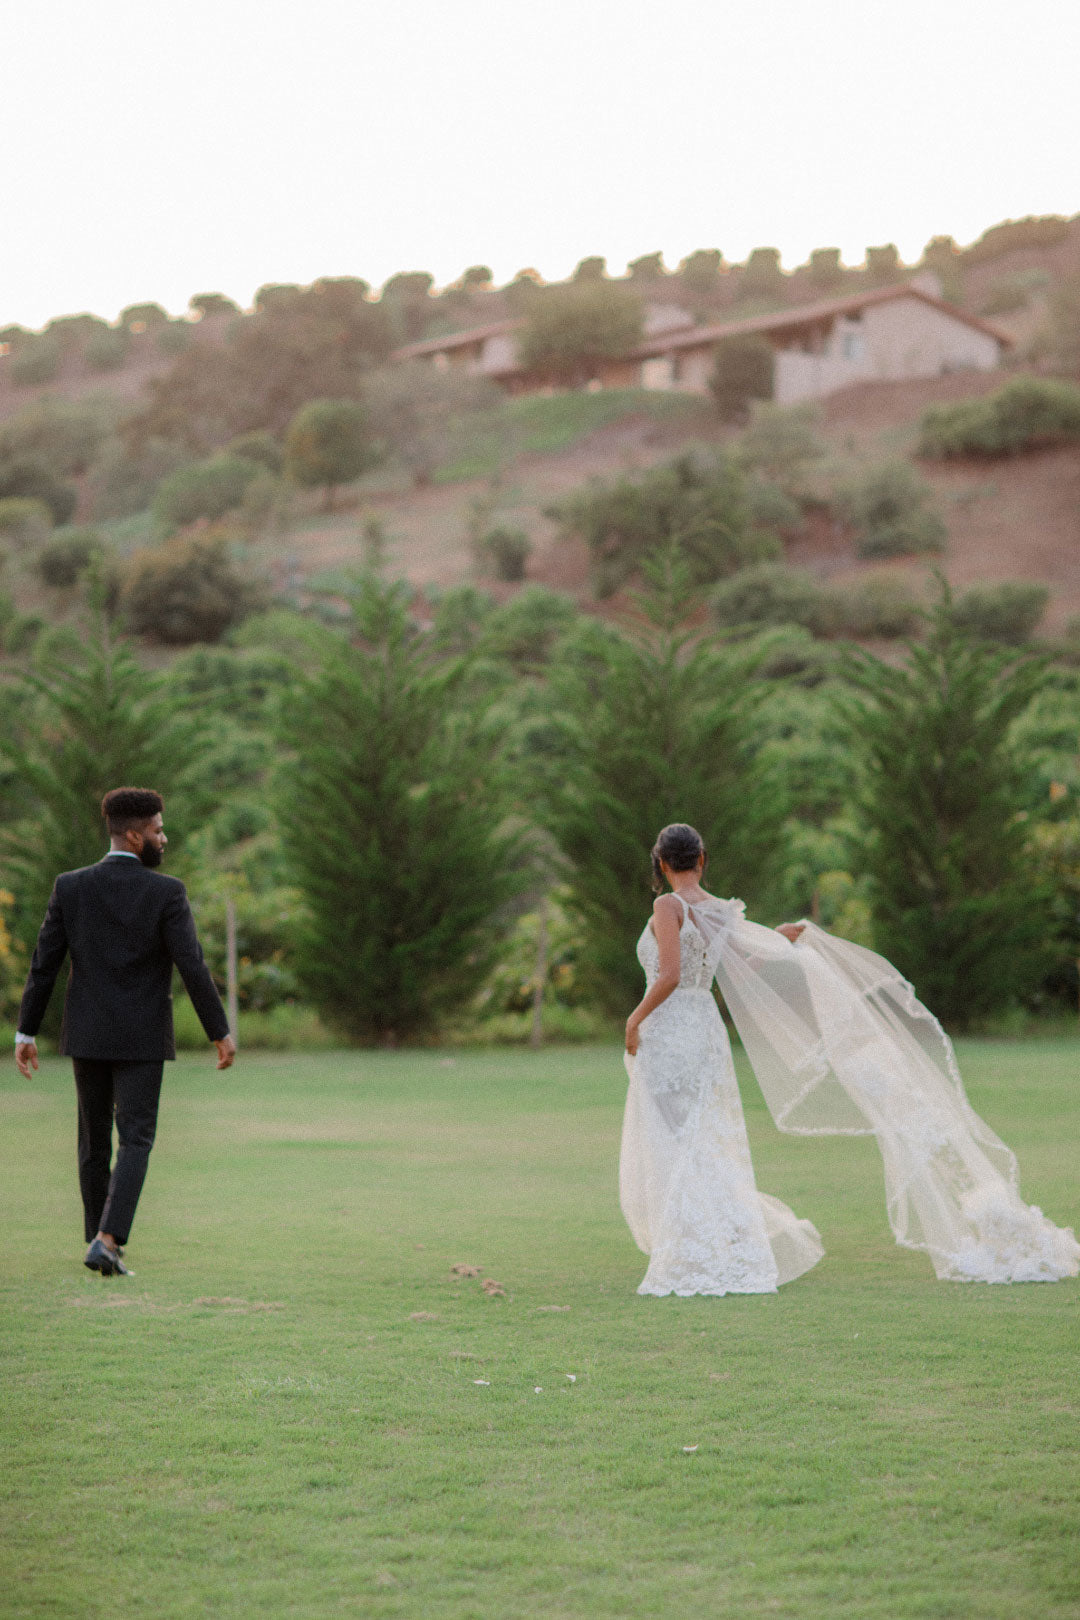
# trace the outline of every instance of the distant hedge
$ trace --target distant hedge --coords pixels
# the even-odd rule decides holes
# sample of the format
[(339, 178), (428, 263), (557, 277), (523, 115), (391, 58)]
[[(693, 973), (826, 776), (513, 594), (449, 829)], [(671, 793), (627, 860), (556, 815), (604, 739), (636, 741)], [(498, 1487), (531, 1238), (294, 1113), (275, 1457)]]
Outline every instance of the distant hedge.
[(930, 458), (945, 459), (966, 456), (997, 457), (1054, 446), (1080, 440), (1080, 386), (1054, 380), (1020, 375), (986, 398), (930, 407), (920, 419), (919, 453)]
[(167, 533), (203, 518), (216, 519), (240, 505), (248, 485), (258, 474), (258, 465), (245, 457), (225, 454), (178, 470), (162, 480), (153, 499), (152, 512), (157, 525)]

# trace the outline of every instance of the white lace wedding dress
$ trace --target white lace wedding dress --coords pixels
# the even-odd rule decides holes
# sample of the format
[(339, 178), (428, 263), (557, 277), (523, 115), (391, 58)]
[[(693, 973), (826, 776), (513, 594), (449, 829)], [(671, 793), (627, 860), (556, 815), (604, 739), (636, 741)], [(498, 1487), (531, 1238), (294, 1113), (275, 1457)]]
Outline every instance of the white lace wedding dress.
[[(819, 1236), (810, 1221), (799, 1220), (783, 1202), (757, 1190), (728, 1035), (712, 992), (713, 969), (706, 940), (686, 902), (680, 937), (680, 986), (641, 1024), (638, 1054), (625, 1060), (630, 1077), (620, 1157), (620, 1202), (636, 1243), (651, 1260), (639, 1294), (680, 1295), (772, 1292), (814, 1265), (824, 1253)], [(659, 972), (658, 945), (650, 925), (638, 941), (637, 953), (650, 986)]]
[[(1062, 1280), (1080, 1272), (1080, 1247), (1070, 1229), (1058, 1227), (1020, 1197), (1015, 1157), (968, 1103), (950, 1040), (901, 975), (884, 958), (807, 923), (797, 944), (746, 919), (742, 902), (712, 898), (682, 905), (680, 985), (641, 1025), (639, 1053), (626, 1061), (630, 1078), (620, 1160), (620, 1198), (631, 1233), (651, 1262), (638, 1292), (649, 1294), (770, 1292), (814, 1265), (824, 1251), (814, 1227), (756, 1188), (727, 1033), (711, 992), (716, 979), (777, 1126), (796, 1134), (873, 1134), (882, 1154), (889, 1222), (899, 1244), (927, 1252), (939, 1279), (1004, 1283)], [(658, 946), (647, 926), (636, 948), (649, 984), (659, 972)]]

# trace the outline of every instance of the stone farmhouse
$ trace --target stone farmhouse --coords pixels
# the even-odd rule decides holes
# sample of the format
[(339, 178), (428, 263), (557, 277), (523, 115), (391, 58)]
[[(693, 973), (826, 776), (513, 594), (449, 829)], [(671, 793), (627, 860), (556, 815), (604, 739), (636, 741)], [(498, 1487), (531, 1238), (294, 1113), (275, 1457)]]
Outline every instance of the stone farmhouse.
[[(829, 395), (854, 383), (929, 377), (951, 372), (995, 369), (1012, 340), (1003, 330), (942, 300), (932, 289), (917, 280), (751, 318), (698, 327), (683, 311), (659, 308), (646, 311), (645, 340), (625, 358), (603, 363), (589, 388), (633, 387), (706, 394), (718, 344), (733, 335), (756, 334), (768, 341), (775, 353), (774, 399), (783, 404)], [(401, 348), (394, 358), (425, 361), (441, 368), (489, 377), (512, 393), (539, 391), (541, 381), (528, 375), (518, 363), (516, 335), (522, 321), (506, 321)]]

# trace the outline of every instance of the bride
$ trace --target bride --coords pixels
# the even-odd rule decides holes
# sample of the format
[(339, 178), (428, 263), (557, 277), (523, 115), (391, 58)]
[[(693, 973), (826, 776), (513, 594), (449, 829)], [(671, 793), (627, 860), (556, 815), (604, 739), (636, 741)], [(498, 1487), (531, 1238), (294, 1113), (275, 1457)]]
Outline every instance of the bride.
[(798, 1134), (874, 1134), (882, 1154), (889, 1220), (898, 1243), (927, 1252), (939, 1279), (1000, 1282), (1061, 1280), (1080, 1271), (1080, 1243), (1019, 1197), (1016, 1158), (969, 1106), (947, 1035), (886, 959), (804, 922), (769, 930), (745, 920), (743, 902), (715, 898), (701, 886), (707, 856), (699, 833), (682, 823), (662, 830), (651, 854), (658, 901), (636, 948), (648, 989), (626, 1024), (626, 1064), (630, 1079), (620, 1156), (620, 1199), (632, 1236), (650, 1260), (639, 1294), (769, 1293), (814, 1266), (824, 1252), (815, 1227), (756, 1186), (728, 1036), (711, 989), (716, 979), (777, 1126)]

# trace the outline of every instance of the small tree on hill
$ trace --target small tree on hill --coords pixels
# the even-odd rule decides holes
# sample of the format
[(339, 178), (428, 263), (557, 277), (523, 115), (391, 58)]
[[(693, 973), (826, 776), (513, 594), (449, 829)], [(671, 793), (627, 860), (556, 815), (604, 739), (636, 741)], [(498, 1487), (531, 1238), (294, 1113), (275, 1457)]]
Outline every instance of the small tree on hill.
[(643, 316), (640, 301), (623, 287), (600, 280), (584, 279), (545, 290), (529, 309), (519, 343), (520, 364), (525, 369), (561, 386), (581, 386), (590, 380), (603, 362), (622, 358), (642, 340)]
[(774, 358), (772, 347), (765, 338), (752, 333), (731, 335), (717, 346), (715, 362), (709, 384), (710, 390), (722, 420), (740, 422), (747, 420), (752, 401), (771, 400), (773, 392)]
[(779, 250), (773, 247), (760, 247), (752, 250), (739, 277), (738, 292), (740, 298), (767, 301), (774, 300), (782, 294), (785, 285)]
[(506, 823), (508, 800), (500, 765), (502, 742), (490, 699), (473, 686), (467, 695), (468, 662), (443, 658), (410, 621), (407, 587), (367, 576), (355, 597), (354, 641), (337, 644), (287, 699), (280, 739), (292, 755), (280, 782), (280, 813), (290, 870), (307, 903), (309, 921), (299, 941), (296, 964), (301, 981), (321, 1011), (357, 1040), (394, 1042), (428, 1033), (444, 1012), (458, 1010), (479, 985), (499, 944), (499, 910), (525, 883), (517, 835)]
[(285, 474), (294, 482), (305, 488), (324, 487), (325, 508), (332, 510), (335, 488), (356, 479), (379, 462), (380, 451), (371, 434), (368, 411), (354, 400), (313, 400), (296, 412), (286, 435), (284, 465)]
[(257, 599), (251, 583), (241, 576), (231, 562), (224, 538), (206, 535), (191, 538), (181, 537), (134, 555), (128, 566), (123, 584), (122, 603), (126, 622), (133, 632), (168, 645), (187, 645), (197, 642), (216, 642), (230, 627), (243, 621)]
[(850, 653), (846, 672), (862, 696), (848, 711), (852, 739), (865, 764), (860, 863), (868, 878), (876, 944), (914, 984), (919, 995), (945, 1022), (960, 1029), (1014, 1001), (1037, 984), (1045, 970), (1052, 929), (1048, 898), (1034, 876), (1023, 817), (1029, 798), (1018, 757), (1010, 745), (1010, 728), (1046, 680), (1040, 663), (970, 637), (959, 625), (947, 587), (930, 617), (927, 643), (909, 646), (906, 664), (895, 668), (866, 654)]
[(49, 673), (23, 672), (14, 682), (22, 719), (17, 735), (0, 736), (0, 756), (15, 772), (22, 794), (22, 806), (0, 836), (0, 886), (15, 894), (14, 929), (28, 946), (35, 939), (56, 874), (99, 860), (105, 846), (99, 806), (105, 790), (126, 783), (153, 786), (167, 799), (171, 867), (185, 837), (206, 806), (196, 780), (207, 742), (198, 718), (175, 699), (165, 680), (142, 670), (125, 642), (114, 637), (103, 613), (96, 611), (84, 646), (52, 661)]
[(567, 862), (570, 905), (583, 921), (589, 967), (599, 994), (612, 1012), (629, 1011), (643, 988), (633, 948), (650, 909), (649, 850), (662, 825), (685, 820), (699, 828), (711, 856), (707, 884), (718, 894), (761, 900), (779, 844), (784, 806), (755, 741), (755, 689), (751, 658), (697, 638), (681, 627), (694, 606), (689, 571), (671, 548), (647, 567), (650, 590), (641, 598), (648, 620), (639, 630), (618, 631), (590, 619), (563, 641), (552, 667), (551, 698), (561, 729), (550, 745), (557, 755), (545, 794), (549, 827)]
[(721, 251), (716, 249), (700, 249), (694, 251), (681, 261), (678, 270), (678, 277), (689, 292), (700, 296), (707, 295), (715, 290), (719, 282), (723, 257)]
[(896, 244), (890, 243), (882, 246), (866, 247), (866, 269), (870, 280), (879, 285), (885, 285), (898, 279), (903, 274), (903, 266)]
[(824, 292), (833, 291), (842, 283), (844, 275), (841, 259), (840, 248), (818, 248), (811, 252), (809, 262), (809, 278), (815, 289)]
[(189, 308), (193, 314), (203, 319), (225, 316), (234, 316), (240, 313), (239, 307), (235, 301), (220, 293), (210, 292), (193, 295), (189, 300)]

